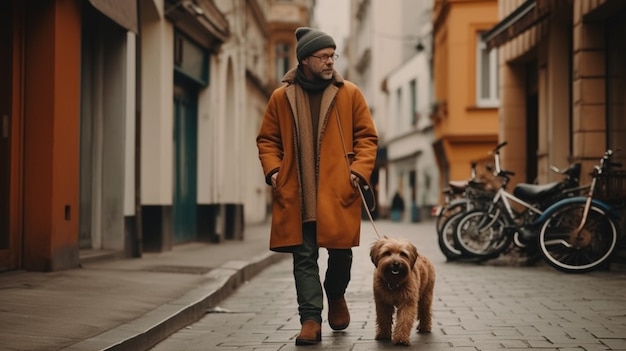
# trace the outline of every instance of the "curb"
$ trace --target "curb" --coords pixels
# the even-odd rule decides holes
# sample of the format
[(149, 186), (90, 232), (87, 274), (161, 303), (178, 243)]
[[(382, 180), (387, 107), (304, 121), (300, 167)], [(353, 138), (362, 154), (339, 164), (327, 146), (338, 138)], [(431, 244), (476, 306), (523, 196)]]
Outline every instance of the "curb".
[(227, 297), (235, 290), (267, 267), (284, 259), (288, 255), (273, 252), (269, 252), (254, 257), (249, 261), (230, 261), (204, 275), (209, 278), (209, 282), (191, 290), (182, 296), (163, 305), (131, 321), (97, 335), (93, 337), (79, 342), (63, 349), (69, 351), (140, 351), (149, 349), (175, 332), (201, 319), (209, 309)]

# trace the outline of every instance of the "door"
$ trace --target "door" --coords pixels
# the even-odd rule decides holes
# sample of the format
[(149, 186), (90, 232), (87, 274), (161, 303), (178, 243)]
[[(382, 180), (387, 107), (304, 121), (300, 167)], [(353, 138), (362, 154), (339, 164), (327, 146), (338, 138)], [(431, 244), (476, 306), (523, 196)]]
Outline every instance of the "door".
[(174, 243), (181, 243), (195, 240), (196, 236), (197, 178), (197, 92), (192, 88), (180, 84), (175, 86), (174, 93), (174, 169), (173, 224)]
[(0, 270), (11, 269), (15, 268), (15, 262), (11, 262), (9, 250), (19, 250), (19, 248), (11, 247), (10, 242), (18, 242), (10, 238), (9, 218), (10, 214), (10, 182), (11, 160), (11, 108), (12, 88), (11, 90), (12, 79), (10, 79), (12, 75), (12, 30), (11, 5), (10, 1), (0, 13), (0, 47), (3, 48), (0, 52), (0, 77), (4, 77), (0, 82)]
[(536, 183), (538, 174), (538, 164), (539, 132), (538, 128), (539, 124), (538, 75), (538, 68), (537, 61), (535, 60), (530, 63), (526, 66), (527, 74), (526, 111), (526, 170), (526, 182), (531, 183)]

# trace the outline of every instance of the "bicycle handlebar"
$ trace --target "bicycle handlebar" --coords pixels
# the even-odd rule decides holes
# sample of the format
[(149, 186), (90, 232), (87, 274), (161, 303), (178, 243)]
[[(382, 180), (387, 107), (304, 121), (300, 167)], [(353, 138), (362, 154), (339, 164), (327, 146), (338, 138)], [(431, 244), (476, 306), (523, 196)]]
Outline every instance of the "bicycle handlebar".
[(508, 181), (508, 175), (501, 168), (499, 154), (499, 150), (503, 147), (509, 143), (505, 141), (496, 146), (491, 153), (494, 157), (495, 168), (494, 175), (501, 177), (505, 177)]
[(616, 162), (612, 162), (611, 159), (614, 153), (614, 151), (610, 149), (608, 149), (604, 154), (600, 161), (600, 164), (595, 166), (593, 172), (592, 171), (592, 176), (596, 177), (596, 176), (600, 175), (611, 168), (618, 168), (622, 167), (622, 163)]
[(509, 142), (505, 141), (499, 144), (493, 149), (492, 153), (498, 153), (500, 149), (508, 144), (508, 143)]

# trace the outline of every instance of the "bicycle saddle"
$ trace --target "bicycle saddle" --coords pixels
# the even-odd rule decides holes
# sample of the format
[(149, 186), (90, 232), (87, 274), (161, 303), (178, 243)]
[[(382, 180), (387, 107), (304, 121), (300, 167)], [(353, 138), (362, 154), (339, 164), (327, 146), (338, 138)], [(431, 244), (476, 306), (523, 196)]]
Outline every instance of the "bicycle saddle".
[(456, 193), (462, 193), (468, 187), (469, 183), (468, 181), (456, 181), (452, 180), (454, 181), (449, 181), (448, 186)]
[(524, 183), (521, 183), (516, 186), (513, 191), (513, 195), (521, 199), (526, 200), (537, 200), (550, 195), (559, 190), (561, 182), (553, 182), (546, 184), (540, 185)]

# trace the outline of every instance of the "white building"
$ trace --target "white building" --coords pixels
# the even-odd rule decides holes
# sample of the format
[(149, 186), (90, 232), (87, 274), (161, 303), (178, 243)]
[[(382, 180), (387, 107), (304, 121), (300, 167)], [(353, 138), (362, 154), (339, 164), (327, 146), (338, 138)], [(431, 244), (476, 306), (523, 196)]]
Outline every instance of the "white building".
[(386, 186), (390, 197), (398, 190), (405, 202), (404, 221), (418, 221), (429, 215), (430, 208), (437, 204), (439, 195), (437, 166), (432, 145), (434, 139), (432, 125), (429, 115), (432, 92), (432, 79), (430, 61), (430, 24), (428, 23), (423, 30), (420, 48), (413, 57), (390, 73), (384, 81), (383, 86), (386, 93), (385, 117), (382, 121), (386, 134), (384, 145), (387, 159), (386, 168), (382, 169), (381, 173), (386, 171)]
[(379, 135), (380, 151), (373, 181), (376, 191), (380, 215), (385, 216), (393, 193), (397, 190), (401, 191), (406, 205), (404, 220), (418, 221), (423, 216), (415, 209), (437, 203), (438, 177), (432, 152), (432, 135), (428, 112), (431, 100), (432, 82), (430, 70), (430, 46), (432, 1), (396, 0), (351, 0), (351, 21), (348, 53), (350, 64), (347, 77), (361, 88), (369, 104)]

